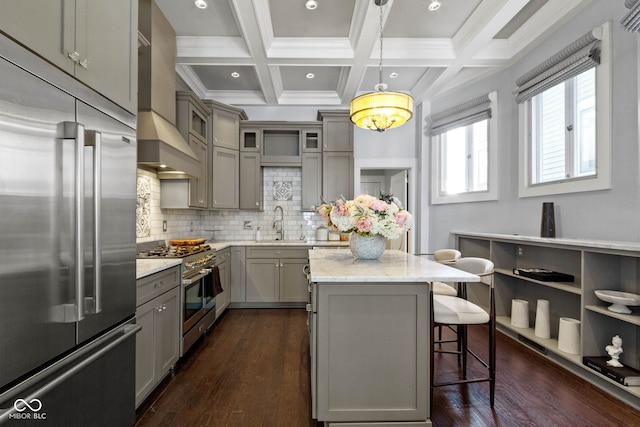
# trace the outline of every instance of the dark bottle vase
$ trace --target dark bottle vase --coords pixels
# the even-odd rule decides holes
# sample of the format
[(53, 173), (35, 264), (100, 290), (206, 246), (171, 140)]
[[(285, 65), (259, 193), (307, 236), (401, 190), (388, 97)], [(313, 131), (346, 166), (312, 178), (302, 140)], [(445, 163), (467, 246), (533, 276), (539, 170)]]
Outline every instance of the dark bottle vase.
[(555, 215), (554, 212), (554, 202), (544, 202), (542, 206), (541, 232), (540, 237), (556, 237)]

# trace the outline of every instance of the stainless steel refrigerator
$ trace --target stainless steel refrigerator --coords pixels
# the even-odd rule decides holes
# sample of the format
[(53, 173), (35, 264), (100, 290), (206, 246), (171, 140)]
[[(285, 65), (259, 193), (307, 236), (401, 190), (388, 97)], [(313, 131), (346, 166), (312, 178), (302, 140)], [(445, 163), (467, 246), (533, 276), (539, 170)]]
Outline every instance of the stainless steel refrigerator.
[(139, 328), (135, 323), (135, 214), (136, 158), (135, 117), (0, 34), (0, 424), (26, 426), (132, 426), (135, 422), (134, 392), (135, 372), (135, 334)]

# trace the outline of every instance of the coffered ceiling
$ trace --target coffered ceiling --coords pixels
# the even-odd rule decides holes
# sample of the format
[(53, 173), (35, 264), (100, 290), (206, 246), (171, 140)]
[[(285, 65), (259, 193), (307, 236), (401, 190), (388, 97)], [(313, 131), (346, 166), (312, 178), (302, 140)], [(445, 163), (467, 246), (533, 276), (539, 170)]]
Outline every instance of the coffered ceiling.
[[(379, 80), (380, 45), (380, 7), (371, 0), (317, 0), (317, 9), (308, 11), (304, 0), (206, 0), (208, 8), (198, 9), (192, 0), (155, 0), (177, 33), (177, 74), (201, 97), (235, 105), (301, 105), (346, 107), (354, 96), (372, 91)], [(470, 82), (511, 64), (571, 17), (592, 0), (439, 0), (442, 6), (434, 12), (427, 9), (432, 0), (389, 0), (383, 8), (383, 80), (390, 90), (410, 93), (418, 104), (459, 85)]]

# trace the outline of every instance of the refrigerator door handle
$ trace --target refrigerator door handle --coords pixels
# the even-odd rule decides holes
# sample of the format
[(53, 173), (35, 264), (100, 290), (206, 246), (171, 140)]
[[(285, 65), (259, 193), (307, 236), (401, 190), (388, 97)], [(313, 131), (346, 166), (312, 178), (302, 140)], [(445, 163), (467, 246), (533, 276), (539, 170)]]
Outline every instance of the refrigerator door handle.
[[(109, 341), (113, 335), (109, 334), (93, 343), (84, 350), (77, 353), (67, 362), (79, 361), (70, 368), (30, 394), (26, 397), (19, 396), (25, 389), (24, 385), (19, 385), (14, 389), (9, 391), (1, 396), (3, 401), (0, 404), (0, 424), (4, 424), (8, 420), (10, 415), (17, 412), (17, 402), (11, 402), (12, 399), (19, 400), (23, 402), (30, 402), (41, 397), (58, 386), (65, 381), (131, 337), (141, 330), (142, 326), (135, 324), (126, 324), (117, 332), (120, 336), (112, 341)], [(109, 342), (105, 345), (85, 358), (86, 354), (91, 352), (98, 346), (102, 345), (105, 340)], [(6, 408), (6, 404), (11, 404), (11, 408)]]
[(85, 309), (87, 314), (96, 314), (102, 311), (101, 301), (102, 291), (102, 250), (101, 220), (102, 180), (102, 133), (92, 130), (85, 131), (85, 146), (89, 147), (93, 147), (93, 200), (94, 204), (93, 229), (94, 243), (93, 260), (94, 269), (93, 280), (93, 284), (94, 292), (92, 297), (85, 297)]
[(51, 307), (51, 321), (63, 323), (74, 323), (84, 319), (84, 278), (85, 274), (84, 257), (84, 190), (85, 186), (84, 181), (84, 156), (85, 134), (83, 125), (76, 122), (67, 121), (59, 123), (59, 131), (62, 138), (62, 142), (74, 142), (75, 168), (74, 176), (75, 182), (75, 210), (74, 214), (75, 230), (75, 267), (74, 271), (75, 287), (75, 303), (62, 304)]

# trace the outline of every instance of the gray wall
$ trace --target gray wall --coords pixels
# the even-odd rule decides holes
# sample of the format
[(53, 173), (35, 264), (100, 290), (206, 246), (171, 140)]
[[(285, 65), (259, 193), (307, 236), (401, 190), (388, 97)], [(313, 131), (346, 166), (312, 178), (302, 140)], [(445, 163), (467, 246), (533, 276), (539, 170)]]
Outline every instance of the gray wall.
[[(557, 237), (609, 240), (634, 241), (640, 240), (640, 214), (638, 127), (638, 35), (623, 31), (620, 27), (620, 19), (627, 13), (622, 0), (596, 0), (564, 26), (508, 69), (433, 100), (430, 106), (431, 111), (436, 112), (494, 90), (498, 91), (499, 197), (498, 201), (442, 205), (429, 205), (429, 251), (454, 244), (450, 236), (452, 230), (539, 235), (542, 202), (555, 202)], [(516, 78), (566, 45), (606, 21), (612, 21), (613, 65), (613, 89), (612, 190), (525, 198), (518, 198), (518, 107), (512, 96)], [(428, 163), (422, 162), (423, 172), (430, 168)], [(422, 188), (423, 195), (430, 190)]]

